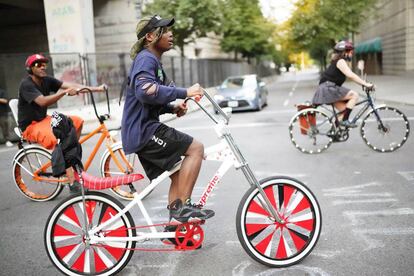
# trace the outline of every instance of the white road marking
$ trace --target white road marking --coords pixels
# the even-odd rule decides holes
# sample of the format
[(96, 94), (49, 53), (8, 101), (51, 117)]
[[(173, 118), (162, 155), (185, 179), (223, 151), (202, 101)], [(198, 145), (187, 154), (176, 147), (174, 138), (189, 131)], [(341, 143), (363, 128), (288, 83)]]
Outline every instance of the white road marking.
[(394, 198), (390, 198), (386, 199), (370, 199), (352, 200), (335, 200), (331, 203), (336, 206), (336, 205), (351, 204), (370, 203), (380, 203), (393, 202), (397, 202), (398, 200)]
[(414, 214), (414, 210), (410, 208), (401, 208), (397, 209), (378, 210), (374, 211), (344, 211), (343, 214), (345, 216), (349, 219), (351, 220), (351, 225), (356, 225), (363, 224), (361, 221), (361, 217), (370, 217), (368, 216), (377, 217), (391, 216), (406, 215), (412, 215)]
[(255, 175), (261, 178), (263, 177), (276, 176), (287, 176), (295, 178), (303, 178), (307, 177), (307, 174), (299, 173), (290, 173), (280, 172), (262, 171), (254, 171)]
[(408, 181), (410, 181), (414, 180), (414, 171), (401, 171), (397, 172), (399, 174), (403, 177)]
[[(329, 276), (330, 274), (324, 271), (318, 267), (312, 267), (300, 265), (296, 265), (291, 267), (267, 269), (267, 270), (254, 274), (250, 272), (246, 272), (246, 269), (251, 265), (251, 261), (244, 261), (233, 268), (232, 272), (232, 276), (245, 276), (243, 275), (263, 276), (278, 275), (284, 271), (292, 272), (292, 275), (299, 275), (322, 276)], [(299, 272), (305, 272), (303, 273), (297, 273)]]
[(289, 99), (286, 99), (283, 104), (283, 106), (285, 106), (286, 107), (289, 103)]
[(385, 243), (380, 239), (374, 239), (369, 236), (369, 235), (373, 235), (376, 237), (380, 236), (378, 235), (393, 236), (410, 235), (414, 235), (414, 228), (386, 228), (384, 229), (357, 229), (353, 230), (354, 235), (355, 234), (366, 243), (366, 248), (364, 248), (364, 252), (365, 251), (377, 248), (384, 247)]
[(227, 244), (225, 245), (240, 245), (240, 243), (237, 239), (237, 241), (230, 241), (232, 240), (224, 242)]
[(341, 252), (343, 251), (334, 250), (336, 251), (330, 250), (315, 250), (311, 252), (311, 256), (312, 255), (320, 257), (329, 259), (337, 256), (343, 253)]
[(348, 186), (336, 188), (323, 189), (323, 192), (326, 193), (342, 194), (349, 193), (347, 194), (354, 193), (359, 193), (361, 188), (362, 189), (368, 187), (376, 186), (380, 186), (383, 184), (376, 182), (369, 182), (371, 183), (359, 184), (361, 185)]
[(386, 192), (382, 193), (364, 193), (346, 194), (328, 193), (324, 194), (324, 196), (339, 197), (391, 197), (393, 194)]

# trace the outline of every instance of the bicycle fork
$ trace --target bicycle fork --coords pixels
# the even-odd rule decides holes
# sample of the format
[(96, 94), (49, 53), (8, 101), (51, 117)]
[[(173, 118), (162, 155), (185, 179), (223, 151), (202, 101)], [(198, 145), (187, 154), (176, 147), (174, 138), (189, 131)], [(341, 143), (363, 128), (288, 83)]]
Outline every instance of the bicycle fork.
[(264, 209), (265, 208), (268, 213), (272, 215), (273, 220), (279, 223), (284, 223), (284, 221), (279, 215), (271, 203), (256, 177), (236, 144), (232, 136), (228, 133), (224, 134), (223, 135), (231, 149), (239, 164), (236, 169), (240, 168), (248, 181), (252, 186), (256, 186), (261, 196), (257, 198)]

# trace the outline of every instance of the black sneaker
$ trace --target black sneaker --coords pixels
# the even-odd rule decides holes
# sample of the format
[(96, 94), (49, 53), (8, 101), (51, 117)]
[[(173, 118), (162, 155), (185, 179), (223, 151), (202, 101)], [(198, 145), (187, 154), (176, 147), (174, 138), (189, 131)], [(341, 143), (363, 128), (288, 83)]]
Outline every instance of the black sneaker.
[(343, 120), (345, 121), (341, 121), (340, 124), (340, 125), (345, 127), (348, 128), (356, 128), (357, 126), (358, 125), (348, 120)]
[(81, 191), (81, 187), (79, 182), (75, 181), (71, 184), (69, 184), (69, 187), (70, 193), (75, 194), (80, 193)]
[(202, 209), (201, 206), (193, 204), (189, 201), (184, 205), (180, 199), (177, 199), (171, 203), (168, 208), (170, 211), (170, 223), (176, 223), (181, 224), (189, 221), (194, 222), (198, 221), (205, 220), (214, 216), (214, 211), (207, 209)]

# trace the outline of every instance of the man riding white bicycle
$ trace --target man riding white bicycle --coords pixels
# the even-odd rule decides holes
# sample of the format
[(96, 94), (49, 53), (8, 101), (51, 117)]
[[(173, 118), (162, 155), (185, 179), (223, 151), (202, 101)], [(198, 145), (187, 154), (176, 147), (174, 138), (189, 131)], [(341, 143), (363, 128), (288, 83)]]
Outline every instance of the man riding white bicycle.
[(371, 89), (374, 85), (365, 81), (351, 70), (347, 63), (352, 60), (353, 50), (354, 48), (352, 43), (347, 41), (339, 41), (334, 47), (334, 53), (329, 66), (326, 71), (324, 71), (320, 80), (318, 88), (315, 93), (313, 98), (312, 103), (316, 105), (325, 104), (334, 104), (335, 108), (337, 108), (340, 113), (339, 115), (340, 125), (350, 128), (358, 126), (354, 123), (349, 121), (349, 116), (358, 99), (358, 93), (348, 88), (342, 86), (347, 77), (356, 83)]
[[(199, 173), (204, 154), (204, 148), (202, 144), (186, 134), (180, 132), (163, 124), (159, 120), (159, 115), (165, 113), (175, 113), (179, 117), (185, 115), (187, 108), (184, 103), (173, 105), (169, 102), (188, 97), (203, 96), (203, 91), (198, 83), (187, 89), (169, 85), (160, 61), (162, 54), (173, 47), (173, 36), (170, 28), (174, 23), (174, 19), (163, 19), (156, 15), (150, 18), (145, 18), (138, 22), (136, 31), (138, 40), (131, 49), (131, 57), (134, 61), (130, 72), (122, 120), (122, 141), (125, 154), (137, 153), (149, 179), (153, 180), (165, 171), (169, 170), (184, 157), (179, 171), (171, 175), (171, 184), (169, 192), (168, 206), (171, 223), (183, 223), (188, 221), (208, 219), (214, 215), (214, 211), (191, 204), (191, 194)], [(167, 230), (175, 230), (175, 227), (167, 227)]]

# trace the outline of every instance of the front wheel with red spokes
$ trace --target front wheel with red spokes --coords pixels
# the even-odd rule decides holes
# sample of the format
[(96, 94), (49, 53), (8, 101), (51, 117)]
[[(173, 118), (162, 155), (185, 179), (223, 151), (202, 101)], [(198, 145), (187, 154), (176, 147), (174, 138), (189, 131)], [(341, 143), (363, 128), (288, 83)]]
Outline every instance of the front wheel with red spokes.
[[(47, 221), (44, 233), (44, 239), (46, 250), (51, 261), (61, 272), (67, 275), (112, 275), (120, 271), (128, 263), (132, 256), (135, 246), (135, 242), (131, 241), (122, 241), (102, 242), (93, 244), (88, 242), (88, 238), (85, 234), (85, 215), (88, 229), (92, 229), (103, 223), (122, 211), (123, 205), (118, 201), (112, 197), (106, 194), (95, 192), (87, 192), (85, 196), (85, 209), (84, 207), (81, 195), (74, 195), (69, 197), (60, 203), (52, 212)], [(109, 236), (123, 238), (135, 236), (134, 223), (130, 213), (126, 213), (113, 223), (109, 225), (96, 235), (105, 237)]]
[(241, 201), (237, 212), (236, 223), (238, 238), (246, 252), (254, 259), (259, 262), (268, 266), (275, 267), (283, 267), (292, 265), (298, 263), (310, 253), (316, 244), (320, 234), (322, 221), (320, 207), (313, 193), (302, 183), (292, 178), (286, 177), (270, 177), (260, 181), (260, 184), (270, 202), (283, 221), (279, 222), (269, 213), (268, 208), (264, 207), (265, 202), (257, 187), (253, 186), (247, 191)]

